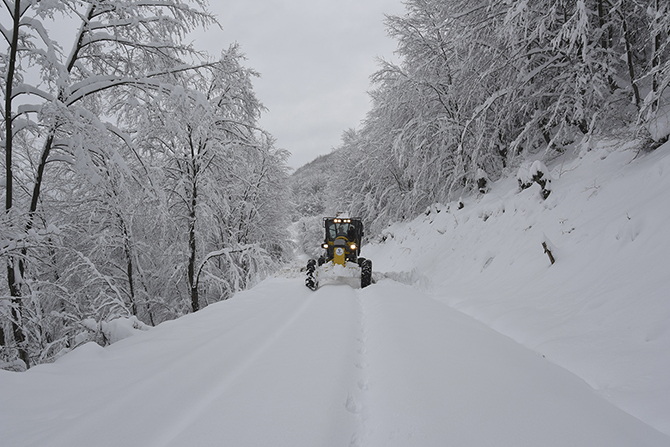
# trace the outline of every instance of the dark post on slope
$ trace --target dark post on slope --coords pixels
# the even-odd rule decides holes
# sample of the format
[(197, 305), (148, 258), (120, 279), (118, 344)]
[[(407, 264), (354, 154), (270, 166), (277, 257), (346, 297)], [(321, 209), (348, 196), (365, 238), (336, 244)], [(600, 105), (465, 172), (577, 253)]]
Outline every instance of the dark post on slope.
[(546, 242), (542, 242), (542, 245), (544, 249), (544, 252), (547, 254), (552, 265), (555, 263), (555, 259), (553, 255)]

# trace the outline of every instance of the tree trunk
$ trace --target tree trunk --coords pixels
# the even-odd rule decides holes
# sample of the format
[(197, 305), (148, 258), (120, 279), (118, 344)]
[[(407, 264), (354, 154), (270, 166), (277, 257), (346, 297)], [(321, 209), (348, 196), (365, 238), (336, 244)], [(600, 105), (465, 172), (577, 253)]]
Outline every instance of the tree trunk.
[(190, 289), (191, 304), (193, 312), (199, 311), (199, 305), (198, 286), (195, 280), (196, 245), (195, 236), (195, 221), (193, 220), (189, 229), (189, 245), (190, 253), (188, 267), (188, 281)]
[(130, 233), (124, 219), (118, 211), (115, 216), (118, 218), (120, 227), (121, 227), (123, 239), (124, 254), (126, 258), (126, 274), (129, 287), (129, 296), (132, 315), (137, 316), (137, 307), (134, 289), (134, 284), (133, 273), (134, 269), (133, 265), (132, 244)]
[(200, 171), (200, 167), (197, 158), (200, 148), (193, 140), (193, 130), (190, 125), (187, 125), (188, 137), (189, 143), (190, 159), (187, 165), (187, 169), (190, 169), (192, 187), (191, 192), (189, 214), (189, 247), (188, 280), (190, 291), (191, 304), (193, 312), (197, 312), (199, 308), (198, 279), (195, 272), (196, 268), (196, 257), (197, 253), (196, 234), (197, 203), (198, 195), (198, 176)]
[[(25, 345), (26, 339), (24, 330), (22, 324), (22, 309), (23, 305), (20, 287), (20, 281), (17, 281), (17, 274), (22, 277), (23, 264), (20, 259), (12, 258), (8, 264), (8, 283), (13, 305), (11, 310), (12, 322), (12, 330), (15, 342), (17, 346), (19, 357), (25, 364), (27, 368), (31, 368), (29, 354)], [(18, 262), (18, 268), (14, 267), (14, 262)]]
[[(14, 4), (12, 33), (7, 64), (7, 71), (5, 83), (5, 102), (4, 107), (5, 133), (6, 209), (7, 215), (11, 212), (13, 205), (13, 117), (12, 103), (13, 97), (13, 88), (18, 48), (19, 29), (21, 16), (21, 0), (15, 0)], [(25, 346), (25, 334), (21, 323), (22, 319), (22, 302), (20, 281), (23, 277), (23, 263), (22, 259), (10, 256), (8, 260), (7, 271), (8, 286), (12, 299), (12, 330), (15, 342), (17, 344), (19, 356), (28, 369), (30, 366), (29, 356)], [(12, 220), (10, 216), (10, 226)]]
[(634, 103), (639, 112), (641, 100), (639, 89), (636, 82), (633, 62), (632, 51), (630, 40), (630, 35), (627, 24), (625, 18), (621, 14), (622, 26), (624, 34), (624, 38), (626, 51), (626, 58), (629, 74), (631, 85), (633, 89), (634, 97)]
[(189, 211), (189, 251), (190, 253), (188, 265), (188, 281), (190, 289), (191, 304), (193, 312), (197, 312), (199, 309), (199, 304), (198, 285), (195, 277), (196, 251), (196, 230), (195, 232), (196, 218), (197, 192), (197, 185), (194, 179), (191, 200), (191, 207)]
[[(653, 33), (651, 41), (652, 41), (652, 90), (655, 98), (652, 104), (652, 112), (656, 111), (658, 107), (658, 89), (659, 89), (657, 68), (660, 64), (660, 50), (662, 43), (660, 28), (657, 23), (660, 19), (656, 17), (652, 26)], [(659, 4), (659, 0), (655, 0), (655, 10), (657, 16), (660, 5)]]
[(126, 257), (127, 263), (127, 277), (129, 284), (129, 290), (131, 306), (131, 311), (134, 316), (137, 316), (137, 306), (135, 300), (134, 286), (133, 279), (133, 268), (132, 257), (128, 246), (126, 243), (125, 250)]
[[(13, 205), (13, 121), (14, 117), (12, 107), (14, 78), (15, 74), (19, 41), (19, 31), (22, 7), (20, 0), (14, 0), (14, 10), (12, 14), (13, 24), (12, 33), (7, 63), (7, 72), (5, 82), (5, 140), (6, 214), (11, 212)], [(29, 369), (30, 365), (29, 356), (25, 346), (26, 336), (21, 324), (22, 318), (22, 309), (23, 305), (21, 291), (21, 282), (23, 278), (25, 268), (23, 258), (10, 257), (8, 261), (7, 274), (8, 286), (12, 299), (12, 332), (19, 351), (19, 356)], [(41, 158), (37, 170), (37, 175), (31, 199), (31, 203), (25, 230), (30, 230), (33, 226), (45, 167), (53, 142), (54, 135), (52, 131), (46, 139)], [(26, 254), (26, 249), (22, 249), (22, 256)]]
[[(612, 37), (611, 26), (607, 24), (605, 9), (604, 0), (598, 0), (597, 4), (599, 23), (599, 27), (601, 31), (601, 46), (606, 53), (612, 45)], [(610, 89), (610, 93), (613, 93), (617, 88), (616, 82), (612, 76), (609, 73), (607, 76), (608, 84)], [(607, 12), (607, 16), (611, 13)]]

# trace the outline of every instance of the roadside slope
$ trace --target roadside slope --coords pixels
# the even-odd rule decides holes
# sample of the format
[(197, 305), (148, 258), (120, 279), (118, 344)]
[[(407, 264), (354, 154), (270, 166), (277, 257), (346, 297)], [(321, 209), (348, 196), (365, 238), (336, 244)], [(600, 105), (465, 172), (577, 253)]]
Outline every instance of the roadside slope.
[[(436, 206), (412, 222), (393, 225), (384, 233), (385, 242), (364, 247), (363, 255), (374, 260), (375, 270), (421, 288), (438, 300), (473, 317), (581, 377), (605, 399), (670, 436), (670, 287), (668, 269), (670, 205), (670, 142), (650, 153), (639, 152), (635, 144), (624, 145), (615, 141), (582, 147), (572, 159), (567, 157), (551, 165), (553, 193), (544, 201), (537, 185), (519, 193), (515, 178), (506, 178), (492, 185), (490, 193), (466, 199), (462, 210), (455, 203)], [(546, 242), (557, 262), (553, 266), (541, 243)]]

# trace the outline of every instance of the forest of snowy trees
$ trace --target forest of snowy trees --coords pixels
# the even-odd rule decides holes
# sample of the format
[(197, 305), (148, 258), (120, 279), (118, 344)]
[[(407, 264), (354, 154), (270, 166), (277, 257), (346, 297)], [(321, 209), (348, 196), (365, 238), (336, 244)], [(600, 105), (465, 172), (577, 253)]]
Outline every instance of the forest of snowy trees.
[(530, 158), (549, 161), (573, 142), (616, 134), (620, 137), (648, 138), (650, 147), (655, 147), (668, 133), (656, 131), (667, 127), (670, 72), (669, 44), (670, 10), (666, 0), (406, 0), (406, 14), (387, 18), (388, 33), (397, 40), (399, 64), (384, 62), (373, 76), (372, 107), (360, 129), (346, 132), (335, 165), (346, 168), (332, 178), (340, 184), (342, 202), (338, 206), (364, 218), (373, 234), (392, 221), (412, 217), (436, 202), (446, 203), (478, 188), (478, 183), (497, 179), (505, 173), (513, 175), (520, 163)]
[(284, 261), (288, 226), (279, 204), (288, 200), (286, 153), (275, 148), (272, 137), (257, 126), (262, 107), (251, 86), (256, 73), (243, 65), (242, 52), (233, 45), (214, 58), (183, 42), (192, 29), (219, 25), (201, 0), (62, 0), (56, 1), (6, 0), (0, 18), (4, 44), (0, 58), (3, 106), (2, 133), (5, 211), (0, 228), (0, 255), (8, 273), (0, 288), (0, 363), (20, 369), (51, 359), (89, 339), (106, 344), (103, 322), (123, 316), (140, 325), (153, 325), (201, 308), (249, 285)]

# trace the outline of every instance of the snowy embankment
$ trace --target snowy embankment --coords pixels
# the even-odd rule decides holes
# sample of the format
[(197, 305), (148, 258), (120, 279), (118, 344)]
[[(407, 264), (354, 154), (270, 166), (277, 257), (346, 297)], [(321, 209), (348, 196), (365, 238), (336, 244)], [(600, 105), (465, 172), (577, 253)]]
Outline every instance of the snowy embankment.
[[(631, 147), (602, 143), (551, 164), (552, 191), (545, 202), (537, 184), (520, 192), (513, 178), (495, 183), (488, 194), (467, 199), (462, 210), (455, 204), (436, 207), (411, 223), (393, 225), (384, 233), (385, 243), (367, 247), (365, 255), (375, 260), (374, 269), (423, 288), (438, 300), (473, 317), (581, 377), (605, 399), (666, 434), (670, 434), (670, 240), (670, 142), (646, 155)], [(556, 262), (552, 265), (542, 243), (546, 243)]]
[[(250, 290), (199, 311), (122, 340), (104, 349), (90, 342), (51, 364), (37, 366), (24, 373), (0, 371), (0, 446), (24, 447), (213, 446), (394, 446), (599, 447), (668, 447), (668, 380), (670, 341), (667, 265), (662, 255), (670, 248), (663, 227), (669, 215), (670, 144), (637, 159), (633, 151), (602, 147), (553, 168), (553, 191), (545, 202), (534, 187), (517, 194), (514, 181), (500, 181), (482, 198), (467, 200), (463, 209), (442, 210), (388, 230), (385, 243), (364, 247), (364, 255), (372, 259), (380, 281), (362, 290), (343, 285), (325, 286), (313, 293), (304, 286), (302, 275), (270, 278)], [(547, 241), (557, 261), (551, 266), (541, 244)]]

